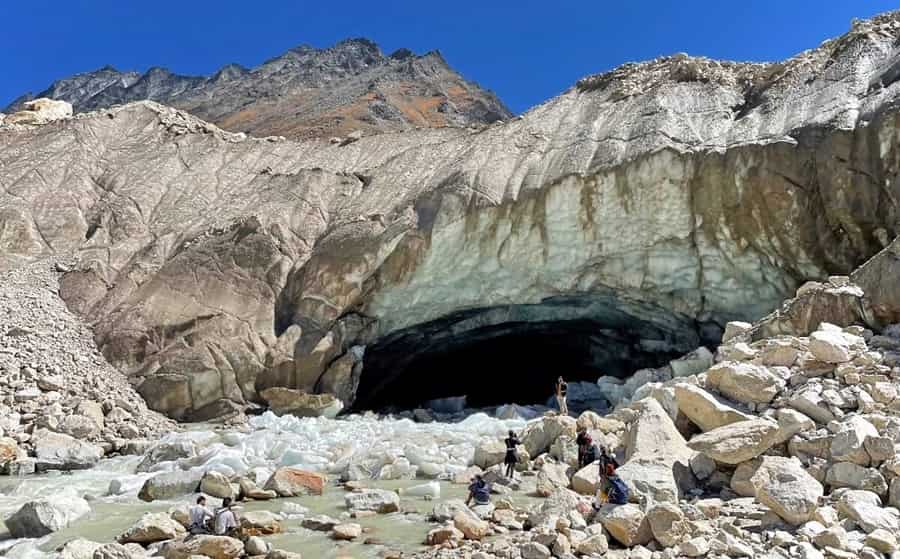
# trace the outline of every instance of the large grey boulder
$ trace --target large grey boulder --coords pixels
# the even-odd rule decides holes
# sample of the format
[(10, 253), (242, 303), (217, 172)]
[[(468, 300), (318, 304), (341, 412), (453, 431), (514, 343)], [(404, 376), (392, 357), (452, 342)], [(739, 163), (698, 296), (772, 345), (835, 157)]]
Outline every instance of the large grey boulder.
[(138, 495), (140, 499), (148, 502), (182, 496), (197, 492), (204, 472), (195, 470), (176, 471), (157, 474), (145, 481)]
[(727, 404), (722, 402), (700, 387), (689, 384), (684, 383), (675, 385), (674, 392), (679, 411), (686, 416), (704, 432), (725, 425), (752, 418), (747, 414), (735, 409)]
[(55, 498), (27, 502), (17, 511), (5, 519), (6, 526), (12, 536), (16, 538), (38, 538), (63, 529), (90, 512), (90, 507), (84, 499), (77, 497), (59, 497)]
[(723, 426), (693, 437), (688, 444), (690, 448), (703, 453), (718, 462), (726, 464), (739, 464), (755, 458), (776, 444), (779, 437), (779, 428), (777, 423), (763, 419), (751, 419)]
[(768, 403), (775, 398), (784, 386), (784, 380), (763, 366), (740, 362), (723, 362), (714, 366), (707, 371), (707, 383), (727, 397), (735, 401), (747, 404)]
[(400, 498), (397, 492), (379, 489), (365, 489), (359, 492), (354, 492), (348, 493), (345, 497), (345, 503), (348, 509), (352, 511), (371, 511), (384, 514), (399, 511)]
[(646, 398), (631, 405), (638, 414), (627, 431), (624, 442), (625, 450), (625, 463), (618, 469), (618, 474), (630, 487), (636, 499), (666, 502), (677, 501), (682, 493), (692, 488), (694, 483), (690, 468), (690, 462), (695, 453), (687, 444), (670, 417), (659, 402), (652, 398)]
[(764, 456), (750, 481), (755, 490), (755, 497), (788, 523), (796, 526), (811, 520), (818, 506), (819, 499), (824, 495), (824, 487), (807, 472), (798, 459), (772, 456)]
[(185, 528), (170, 515), (166, 513), (145, 513), (139, 520), (117, 538), (118, 542), (122, 544), (133, 543), (144, 545), (160, 541), (175, 539), (184, 536), (186, 532)]
[(41, 471), (52, 470), (73, 470), (86, 469), (95, 465), (104, 454), (103, 449), (99, 446), (79, 440), (64, 434), (41, 429), (36, 432), (33, 438), (36, 462), (36, 468)]

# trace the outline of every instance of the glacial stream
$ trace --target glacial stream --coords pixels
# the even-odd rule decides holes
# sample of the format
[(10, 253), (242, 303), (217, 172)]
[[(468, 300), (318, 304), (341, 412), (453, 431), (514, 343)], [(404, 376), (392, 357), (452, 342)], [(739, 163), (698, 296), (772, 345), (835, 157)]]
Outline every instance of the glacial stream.
[[(61, 531), (37, 540), (11, 540), (0, 524), (0, 554), (19, 559), (41, 559), (64, 542), (79, 537), (99, 542), (112, 542), (144, 513), (164, 511), (191, 502), (192, 494), (168, 501), (143, 502), (136, 497), (144, 481), (161, 471), (186, 470), (215, 470), (227, 475), (247, 475), (262, 484), (277, 466), (294, 466), (326, 473), (330, 479), (324, 495), (241, 503), (244, 511), (265, 510), (283, 514), (283, 533), (265, 537), (274, 547), (302, 553), (306, 556), (327, 558), (346, 553), (356, 557), (375, 557), (385, 548), (408, 551), (422, 548), (426, 533), (433, 527), (426, 519), (437, 501), (465, 497), (465, 487), (445, 481), (470, 464), (476, 444), (484, 440), (503, 438), (509, 429), (521, 430), (526, 422), (519, 419), (501, 420), (479, 413), (457, 423), (416, 423), (407, 419), (380, 418), (370, 414), (339, 419), (279, 417), (269, 413), (250, 419), (249, 428), (221, 430), (209, 425), (194, 425), (182, 432), (169, 434), (162, 442), (193, 441), (197, 449), (196, 457), (158, 463), (149, 474), (135, 472), (143, 456), (116, 457), (104, 460), (92, 469), (67, 473), (55, 472), (37, 476), (0, 478), (0, 519), (9, 516), (27, 501), (66, 494), (88, 498), (92, 512)], [(399, 490), (435, 479), (440, 480), (441, 496), (432, 501), (401, 494), (401, 512), (353, 520), (371, 531), (354, 543), (339, 544), (328, 538), (328, 534), (301, 528), (302, 515), (326, 514), (339, 519), (345, 514), (344, 491), (336, 481), (350, 466), (365, 473), (367, 486)], [(523, 501), (531, 498), (515, 493), (512, 500)], [(381, 543), (363, 544), (368, 537)]]

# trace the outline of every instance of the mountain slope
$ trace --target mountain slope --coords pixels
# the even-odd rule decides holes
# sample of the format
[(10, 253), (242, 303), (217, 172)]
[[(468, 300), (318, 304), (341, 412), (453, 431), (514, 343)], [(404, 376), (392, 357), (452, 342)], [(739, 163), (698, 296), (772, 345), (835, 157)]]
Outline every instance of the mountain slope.
[[(142, 75), (135, 72), (121, 72), (109, 67), (59, 80), (37, 96), (69, 101), (79, 113), (140, 100), (152, 100), (184, 110), (229, 130), (246, 132), (256, 136), (281, 135), (292, 138), (343, 137), (356, 130), (367, 132), (399, 131), (417, 127), (465, 126), (486, 124), (511, 117), (511, 113), (494, 94), (464, 79), (449, 66), (438, 52), (418, 56), (404, 48), (385, 56), (376, 44), (364, 39), (351, 39), (326, 49), (301, 46), (251, 69), (230, 63), (209, 77), (181, 76), (162, 68), (152, 68)], [(26, 95), (13, 102), (5, 112), (17, 110), (30, 96)]]

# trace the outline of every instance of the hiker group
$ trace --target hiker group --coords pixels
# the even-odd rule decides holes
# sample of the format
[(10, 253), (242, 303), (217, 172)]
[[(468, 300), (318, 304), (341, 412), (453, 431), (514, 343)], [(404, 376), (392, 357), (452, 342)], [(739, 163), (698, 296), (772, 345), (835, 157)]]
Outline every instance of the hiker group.
[(196, 503), (189, 508), (189, 534), (194, 535), (209, 534), (235, 536), (239, 529), (236, 514), (232, 507), (232, 499), (228, 497), (223, 499), (222, 506), (213, 511), (207, 507), (205, 497), (201, 495), (196, 499)]

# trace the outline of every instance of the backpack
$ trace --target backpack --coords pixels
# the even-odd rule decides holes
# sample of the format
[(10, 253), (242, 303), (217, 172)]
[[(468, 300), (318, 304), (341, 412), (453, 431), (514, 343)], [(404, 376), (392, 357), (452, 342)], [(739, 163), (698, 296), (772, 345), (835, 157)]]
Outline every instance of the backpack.
[(597, 457), (597, 450), (595, 446), (591, 445), (585, 450), (584, 455), (584, 463), (589, 464), (593, 463)]
[(607, 496), (609, 503), (618, 504), (625, 504), (629, 501), (630, 491), (626, 483), (619, 476), (613, 476), (608, 478), (610, 486)]

